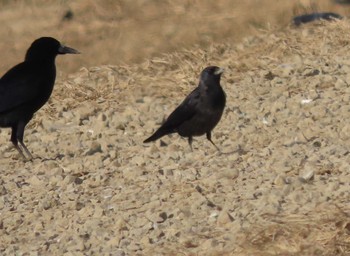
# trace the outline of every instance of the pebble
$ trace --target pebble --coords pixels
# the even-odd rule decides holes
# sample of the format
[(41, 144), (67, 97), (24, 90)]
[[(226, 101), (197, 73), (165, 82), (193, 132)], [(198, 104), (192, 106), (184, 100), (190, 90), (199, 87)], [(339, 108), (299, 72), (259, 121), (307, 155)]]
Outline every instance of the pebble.
[(277, 175), (273, 182), (273, 184), (277, 185), (278, 186), (282, 186), (286, 184), (285, 179), (283, 176), (279, 175)]
[(299, 176), (301, 181), (304, 182), (308, 182), (314, 179), (314, 174), (315, 176), (314, 170), (310, 169), (305, 169), (307, 170), (303, 170), (303, 172), (299, 174), (301, 175)]
[(85, 155), (90, 156), (95, 154), (96, 153), (102, 153), (101, 144), (99, 142), (95, 141), (93, 141), (90, 146), (90, 148), (86, 151)]

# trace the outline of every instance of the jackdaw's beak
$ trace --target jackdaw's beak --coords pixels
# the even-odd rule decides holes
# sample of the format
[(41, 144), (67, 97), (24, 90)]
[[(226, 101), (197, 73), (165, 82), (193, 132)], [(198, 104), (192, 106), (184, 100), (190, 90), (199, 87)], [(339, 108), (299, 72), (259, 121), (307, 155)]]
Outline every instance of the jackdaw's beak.
[(224, 72), (224, 68), (217, 68), (214, 73), (215, 75), (219, 75), (223, 73)]
[(80, 54), (80, 52), (79, 51), (69, 47), (62, 45), (61, 45), (58, 50), (59, 54)]

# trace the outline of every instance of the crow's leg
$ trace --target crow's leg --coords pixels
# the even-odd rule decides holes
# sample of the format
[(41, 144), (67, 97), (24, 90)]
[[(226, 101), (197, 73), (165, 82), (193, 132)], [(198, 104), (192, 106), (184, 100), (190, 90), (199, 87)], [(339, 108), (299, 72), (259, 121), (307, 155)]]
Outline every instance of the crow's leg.
[(12, 126), (11, 139), (10, 139), (14, 146), (20, 154), (24, 159), (27, 159), (20, 147), (19, 148), (17, 137), (17, 126)]
[(21, 145), (24, 150), (31, 160), (33, 158), (32, 154), (31, 154), (26, 146), (23, 142), (24, 132), (25, 127), (27, 123), (24, 123), (20, 122), (17, 127), (17, 131), (16, 136), (18, 141)]
[(207, 139), (213, 144), (218, 151), (220, 151), (220, 150), (215, 144), (212, 140), (211, 137), (211, 132), (207, 132), (206, 135)]
[(188, 142), (192, 152), (193, 152), (193, 149), (192, 144), (193, 140), (192, 136), (189, 136), (188, 138)]

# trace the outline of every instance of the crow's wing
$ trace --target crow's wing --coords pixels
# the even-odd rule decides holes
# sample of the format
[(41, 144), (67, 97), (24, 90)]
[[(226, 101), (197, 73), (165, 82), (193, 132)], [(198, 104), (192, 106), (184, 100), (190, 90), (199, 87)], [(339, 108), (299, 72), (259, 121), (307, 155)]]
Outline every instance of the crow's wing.
[(184, 100), (169, 116), (165, 122), (162, 126), (163, 128), (168, 129), (175, 129), (185, 122), (189, 120), (195, 115), (197, 111), (197, 107), (200, 100), (200, 91), (198, 87), (190, 93)]
[(197, 111), (197, 106), (199, 102), (200, 94), (199, 88), (197, 88), (189, 94), (185, 99), (170, 115), (162, 126), (151, 136), (144, 141), (144, 144), (156, 140), (167, 134), (176, 132), (177, 128), (186, 121), (191, 119), (195, 115)]
[(17, 65), (8, 71), (0, 80), (0, 113), (9, 111), (12, 109), (31, 101), (35, 99), (39, 92), (38, 87), (42, 79), (33, 68), (28, 65), (29, 64), (24, 62)]

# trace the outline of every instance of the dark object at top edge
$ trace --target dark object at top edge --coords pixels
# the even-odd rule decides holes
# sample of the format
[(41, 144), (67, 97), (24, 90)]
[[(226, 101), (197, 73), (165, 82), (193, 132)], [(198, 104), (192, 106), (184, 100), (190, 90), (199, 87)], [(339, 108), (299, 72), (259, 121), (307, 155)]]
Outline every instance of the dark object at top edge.
[(74, 18), (74, 14), (72, 10), (67, 10), (65, 14), (63, 15), (62, 20), (63, 21), (70, 21)]
[(297, 26), (298, 26), (304, 23), (308, 23), (317, 20), (322, 20), (320, 19), (331, 21), (335, 19), (342, 19), (344, 18), (340, 15), (335, 13), (329, 12), (324, 12), (322, 13), (314, 13), (297, 16), (293, 18), (293, 24)]
[(350, 4), (350, 0), (334, 0), (335, 3), (340, 4)]

